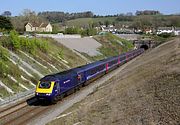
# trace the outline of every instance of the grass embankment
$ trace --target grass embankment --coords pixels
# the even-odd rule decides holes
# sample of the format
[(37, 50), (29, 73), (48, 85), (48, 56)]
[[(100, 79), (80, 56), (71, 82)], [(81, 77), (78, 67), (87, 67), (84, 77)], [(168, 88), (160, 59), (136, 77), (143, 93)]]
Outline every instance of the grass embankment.
[[(58, 43), (54, 40), (49, 38), (23, 38), (19, 37), (17, 33), (15, 31), (11, 31), (10, 36), (6, 36), (0, 37), (0, 79), (5, 85), (11, 89), (16, 93), (27, 90), (21, 86), (23, 85), (29, 89), (34, 87), (30, 84), (36, 84), (40, 78), (40, 77), (37, 73), (30, 69), (27, 65), (31, 66), (32, 68), (41, 74), (44, 75), (50, 74), (58, 72), (74, 67), (86, 64), (86, 61), (82, 59), (75, 54), (70, 50), (62, 45)], [(8, 92), (2, 87), (0, 87), (1, 91), (0, 92), (0, 97), (4, 98), (10, 95), (12, 95), (13, 94)], [(15, 54), (19, 57), (19, 59), (15, 58), (10, 52), (14, 53)], [(22, 70), (23, 67), (31, 76)], [(16, 82), (11, 78), (13, 77), (17, 82)], [(25, 61), (26, 65), (23, 63)], [(23, 75), (25, 79), (22, 78)], [(16, 64), (13, 63), (15, 62)]]
[(174, 125), (178, 125), (180, 120), (180, 106), (179, 108), (180, 100), (180, 68), (179, 70), (180, 64), (180, 39), (177, 39), (174, 41), (166, 44), (142, 55), (142, 56), (133, 62), (124, 69), (124, 72), (120, 72), (117, 76), (115, 76), (108, 81), (102, 86), (97, 89), (97, 90), (82, 101), (76, 104), (63, 113), (60, 118), (48, 123), (48, 125), (64, 124), (77, 124), (75, 123), (86, 125), (96, 124), (97, 125), (118, 125), (131, 124), (135, 125), (144, 124), (148, 125), (153, 124)]
[(102, 43), (102, 47), (101, 47), (97, 50), (103, 55), (99, 55), (94, 57), (88, 57), (91, 58), (92, 60), (96, 60), (103, 59), (109, 57), (118, 55), (124, 52), (126, 52), (132, 49), (133, 49), (133, 45), (132, 42), (128, 41), (129, 40), (122, 39), (118, 37), (117, 36), (110, 33), (105, 33), (107, 34), (94, 36), (94, 39), (98, 41), (101, 45)]

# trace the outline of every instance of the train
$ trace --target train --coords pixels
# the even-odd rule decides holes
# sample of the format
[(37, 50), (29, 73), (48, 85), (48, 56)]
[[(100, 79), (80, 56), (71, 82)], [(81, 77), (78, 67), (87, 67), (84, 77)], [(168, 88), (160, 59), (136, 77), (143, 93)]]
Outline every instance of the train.
[(141, 49), (132, 50), (128, 52), (121, 54), (120, 55), (111, 57), (85, 65), (67, 70), (65, 71), (53, 74), (47, 75), (40, 79), (37, 85), (36, 84), (35, 96), (39, 101), (44, 100), (49, 101), (47, 102), (55, 103), (59, 100), (63, 98), (65, 96), (72, 93), (76, 90), (79, 89), (83, 86), (85, 86), (92, 82), (93, 80), (97, 79), (102, 76), (106, 74), (120, 66), (127, 62), (136, 57), (144, 52), (144, 50), (143, 48), (139, 48)]

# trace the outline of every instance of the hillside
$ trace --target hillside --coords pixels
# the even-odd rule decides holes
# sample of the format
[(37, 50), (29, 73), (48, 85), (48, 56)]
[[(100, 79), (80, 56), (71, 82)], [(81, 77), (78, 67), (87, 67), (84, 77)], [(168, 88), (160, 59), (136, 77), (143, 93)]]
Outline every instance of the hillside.
[(106, 34), (94, 36), (93, 38), (101, 44), (102, 46), (98, 48), (98, 50), (102, 55), (91, 57), (90, 58), (94, 59), (92, 60), (97, 60), (109, 57), (118, 55), (124, 52), (126, 52), (133, 49), (134, 47), (131, 41), (126, 40), (119, 37), (110, 33), (106, 33)]
[(96, 23), (100, 23), (98, 22), (105, 23), (105, 21), (107, 21), (111, 23), (116, 22), (116, 18), (118, 17), (103, 17), (101, 18), (80, 18), (72, 20), (67, 21), (66, 25), (70, 27), (75, 26), (80, 27), (84, 27), (85, 25), (85, 27), (89, 25), (89, 24)]
[(180, 38), (177, 38), (158, 47), (152, 50), (146, 52), (131, 63), (115, 76), (109, 80), (83, 100), (67, 110), (63, 113), (59, 115), (56, 119), (47, 124), (50, 125), (55, 125), (60, 124), (64, 125), (68, 124), (91, 125), (91, 124), (102, 125), (102, 124), (107, 125), (121, 125), (128, 124), (139, 125), (143, 124), (150, 125), (158, 124), (169, 125), (178, 125), (180, 122), (180, 88), (179, 90), (180, 84)]
[(39, 79), (45, 75), (54, 73), (69, 69), (70, 68), (75, 67), (86, 64), (87, 62), (69, 49), (57, 42), (50, 38), (23, 38), (19, 37), (16, 33), (12, 31), (9, 37), (4, 36), (0, 37), (0, 101), (2, 101), (7, 97), (21, 92), (28, 91), (35, 87)]

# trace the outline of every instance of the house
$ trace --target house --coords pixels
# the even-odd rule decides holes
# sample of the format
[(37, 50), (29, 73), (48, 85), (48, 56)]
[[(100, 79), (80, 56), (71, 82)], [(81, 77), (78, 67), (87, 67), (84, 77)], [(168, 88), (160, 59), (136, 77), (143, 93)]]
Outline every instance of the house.
[(180, 27), (159, 27), (157, 30), (157, 34), (167, 33), (171, 33), (175, 35), (180, 35)]
[(52, 32), (52, 25), (49, 23), (40, 23), (32, 22), (28, 22), (25, 26), (25, 31), (28, 32)]
[(147, 34), (153, 34), (155, 31), (156, 30), (150, 27), (145, 29), (144, 28), (144, 33)]
[(129, 28), (120, 28), (118, 31), (118, 33), (123, 34), (133, 34), (134, 32), (134, 30)]
[(180, 35), (180, 27), (175, 27), (174, 30), (174, 35)]
[(157, 32), (157, 34), (168, 33), (173, 33), (174, 29), (173, 27), (158, 27)]
[(107, 27), (104, 25), (102, 25), (101, 28), (102, 32), (117, 32), (117, 29), (112, 25), (107, 26)]

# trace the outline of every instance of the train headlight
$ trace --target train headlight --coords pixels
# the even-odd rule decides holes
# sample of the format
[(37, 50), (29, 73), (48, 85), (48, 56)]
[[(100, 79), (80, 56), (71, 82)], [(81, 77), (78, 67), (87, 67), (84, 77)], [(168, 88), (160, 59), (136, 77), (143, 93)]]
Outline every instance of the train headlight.
[(40, 94), (36, 92), (36, 95)]
[(52, 94), (48, 93), (45, 95), (49, 96)]

